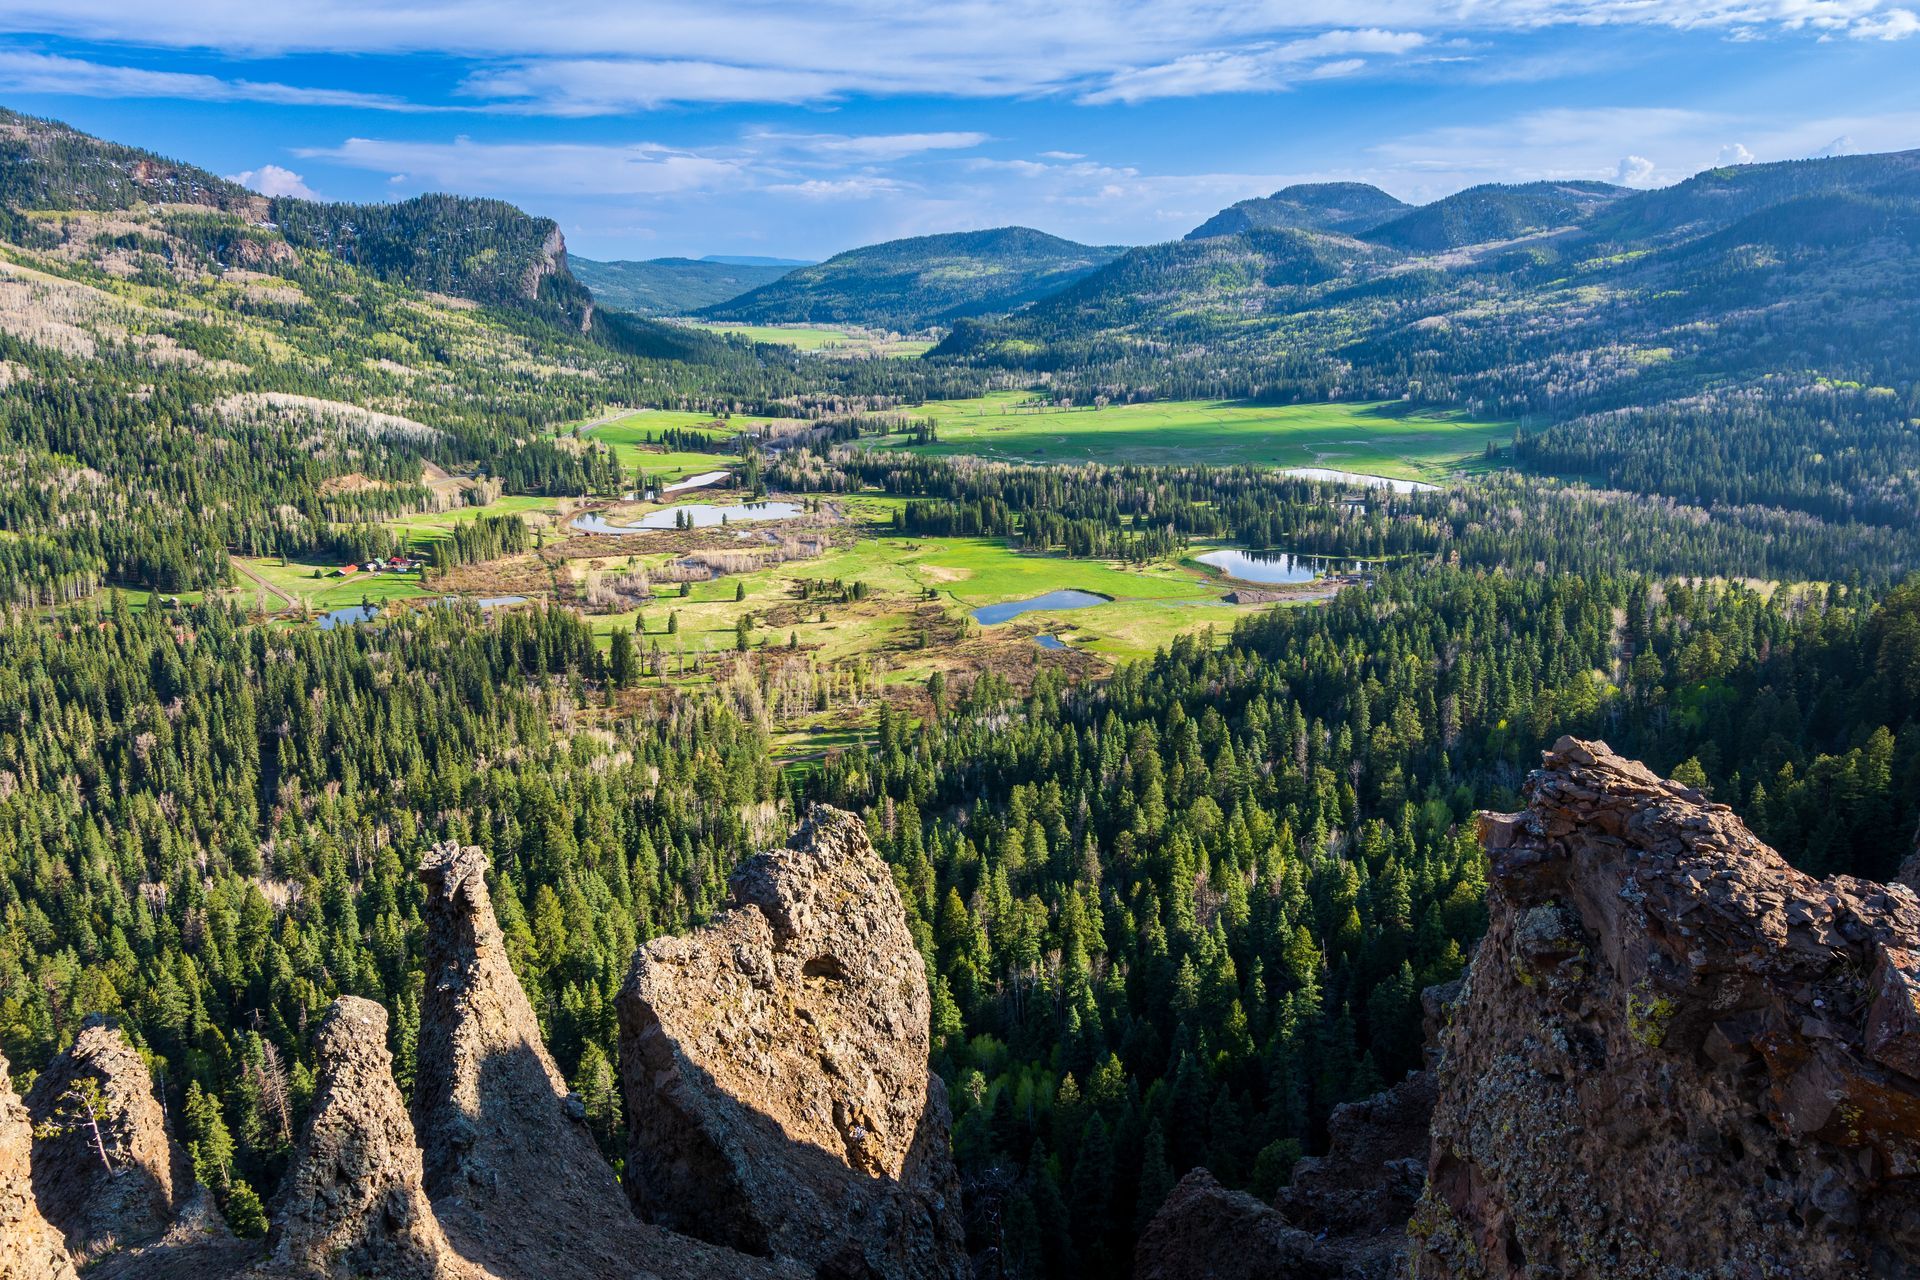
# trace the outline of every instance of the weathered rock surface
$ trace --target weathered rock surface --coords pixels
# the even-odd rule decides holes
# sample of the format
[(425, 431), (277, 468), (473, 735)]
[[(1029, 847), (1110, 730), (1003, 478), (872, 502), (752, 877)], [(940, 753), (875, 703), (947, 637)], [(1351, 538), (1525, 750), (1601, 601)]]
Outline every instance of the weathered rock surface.
[(1491, 864), (1490, 929), (1476, 955), (1444, 1044), (1427, 1191), (1413, 1224), (1416, 1275), (1432, 1280), (1460, 1277), (1894, 1277), (1920, 1274), (1920, 899), (1904, 886), (1802, 875), (1752, 835), (1727, 809), (1596, 744), (1562, 738), (1528, 782), (1526, 811), (1482, 818)]
[(34, 1139), (33, 1188), (44, 1215), (64, 1234), (68, 1250), (82, 1259), (156, 1238), (173, 1224), (177, 1187), (184, 1193), (190, 1182), (182, 1155), (169, 1140), (164, 1114), (145, 1063), (112, 1020), (97, 1015), (86, 1021), (73, 1044), (40, 1074), (24, 1102), (37, 1131), (69, 1108), (69, 1090), (93, 1080), (102, 1103), (97, 1145), (91, 1126), (68, 1126), (63, 1132)]
[(271, 1245), (274, 1266), (299, 1275), (410, 1280), (475, 1280), (484, 1274), (453, 1255), (427, 1198), (412, 1124), (391, 1072), (386, 1009), (370, 1000), (341, 996), (319, 1028), (317, 1044), (321, 1072), (307, 1128), (298, 1145), (274, 1206)]
[(789, 847), (765, 852), (745, 862), (731, 880), (731, 909), (692, 936), (656, 940), (639, 951), (619, 1002), (622, 1078), (631, 1144), (628, 1183), (637, 1207), (648, 1220), (748, 1252), (796, 1259), (828, 1276), (958, 1277), (968, 1273), (944, 1089), (928, 1069), (930, 1005), (924, 969), (889, 869), (875, 853), (857, 816), (822, 806), (814, 810)]
[(584, 1108), (571, 1096), (544, 1044), (531, 1006), (510, 967), (485, 880), (486, 858), (478, 848), (444, 845), (423, 858), (420, 874), (426, 886), (426, 967), (413, 1119), (422, 1150), (425, 1187), (447, 1238), (461, 1256), (506, 1280), (739, 1277), (777, 1274), (767, 1263), (662, 1232), (636, 1219), (584, 1122)]
[(74, 1280), (75, 1272), (61, 1234), (43, 1218), (35, 1199), (31, 1178), (32, 1128), (24, 1105), (13, 1091), (9, 1066), (4, 1056), (0, 1056), (0, 1280)]

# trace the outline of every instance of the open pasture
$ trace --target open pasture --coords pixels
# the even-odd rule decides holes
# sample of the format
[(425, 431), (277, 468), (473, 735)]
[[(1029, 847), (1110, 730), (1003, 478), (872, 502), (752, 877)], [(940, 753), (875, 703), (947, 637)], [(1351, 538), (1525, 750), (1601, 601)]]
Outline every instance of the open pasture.
[(1414, 412), (1399, 403), (1324, 403), (1270, 406), (1228, 401), (1181, 401), (1065, 408), (1034, 404), (1024, 392), (1006, 392), (968, 400), (935, 402), (907, 411), (937, 422), (938, 443), (912, 447), (904, 437), (888, 437), (885, 445), (945, 455), (971, 455), (1018, 462), (1295, 467), (1317, 467), (1434, 483), (1456, 471), (1481, 469), (1487, 443), (1505, 444), (1512, 436), (1511, 424), (1471, 420), (1452, 412)]

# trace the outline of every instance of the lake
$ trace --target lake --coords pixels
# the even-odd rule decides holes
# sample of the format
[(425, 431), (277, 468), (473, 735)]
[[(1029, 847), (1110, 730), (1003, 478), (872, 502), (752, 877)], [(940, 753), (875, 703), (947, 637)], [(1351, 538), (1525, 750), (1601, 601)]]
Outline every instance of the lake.
[(1331, 483), (1337, 483), (1370, 488), (1384, 488), (1396, 493), (1432, 492), (1438, 490), (1439, 486), (1427, 483), (1324, 468), (1288, 468), (1283, 473), (1296, 478)]
[(585, 533), (616, 535), (678, 528), (682, 513), (693, 527), (711, 527), (727, 522), (776, 520), (791, 518), (803, 513), (804, 508), (796, 503), (780, 501), (721, 505), (698, 503), (676, 506), (649, 513), (630, 524), (612, 521), (597, 513), (575, 517), (570, 526)]
[(371, 620), (379, 613), (378, 606), (367, 604), (335, 609), (320, 615), (317, 620), (317, 624), (320, 629), (329, 630), (342, 626), (359, 624)]
[(974, 620), (984, 625), (995, 625), (1028, 612), (1090, 607), (1111, 602), (1109, 597), (1076, 589), (1062, 589), (1027, 599), (1003, 602), (974, 609), (972, 616)]
[(1068, 645), (1052, 634), (1041, 633), (1033, 637), (1035, 643), (1044, 649), (1053, 650), (1066, 650)]

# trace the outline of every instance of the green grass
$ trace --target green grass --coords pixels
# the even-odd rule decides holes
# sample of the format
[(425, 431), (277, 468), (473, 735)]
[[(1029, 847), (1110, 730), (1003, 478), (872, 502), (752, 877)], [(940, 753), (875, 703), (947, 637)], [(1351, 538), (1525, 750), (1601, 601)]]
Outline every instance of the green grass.
[[(719, 451), (720, 444), (732, 431), (708, 433), (715, 446), (715, 452), (663, 452), (646, 444), (650, 435), (657, 440), (661, 432), (671, 428), (699, 431), (717, 420), (713, 414), (665, 410), (641, 410), (614, 420), (581, 429), (582, 436), (611, 447), (623, 466), (630, 471), (639, 466), (650, 475), (670, 482), (698, 473), (737, 464), (739, 456)], [(562, 434), (571, 433), (572, 427), (564, 428)]]
[[(1245, 465), (1276, 467), (1319, 467), (1435, 483), (1456, 471), (1482, 469), (1487, 442), (1505, 444), (1512, 436), (1511, 424), (1471, 420), (1453, 412), (1412, 412), (1399, 402), (1262, 406), (1232, 401), (1176, 401), (1088, 408), (1027, 407), (1027, 394), (1011, 391), (968, 400), (931, 403), (909, 412), (936, 420), (940, 441), (918, 450), (943, 455), (970, 455), (1026, 462)], [(885, 447), (905, 447), (904, 437), (892, 437)]]
[(896, 339), (872, 331), (850, 326), (760, 325), (699, 321), (679, 321), (684, 324), (716, 333), (741, 337), (753, 342), (791, 346), (801, 351), (854, 355), (877, 354), (895, 357), (919, 356), (932, 347), (930, 340)]

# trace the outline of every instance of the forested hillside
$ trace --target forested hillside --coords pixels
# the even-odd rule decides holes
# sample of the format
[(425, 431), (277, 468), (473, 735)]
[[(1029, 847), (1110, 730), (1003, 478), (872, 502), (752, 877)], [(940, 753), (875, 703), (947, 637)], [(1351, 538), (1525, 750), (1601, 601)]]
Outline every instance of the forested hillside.
[(1081, 245), (1026, 228), (1009, 228), (919, 237), (854, 249), (814, 266), (797, 268), (773, 283), (702, 311), (709, 318), (754, 323), (848, 323), (910, 331), (948, 323), (958, 317), (1010, 310), (1055, 291), (1116, 257), (1120, 250)]
[(1265, 197), (1242, 201), (1220, 212), (1184, 237), (1190, 240), (1242, 234), (1256, 230), (1295, 229), (1318, 230), (1358, 235), (1395, 219), (1413, 208), (1382, 190), (1364, 183), (1324, 183), (1290, 186)]
[(573, 257), (568, 261), (575, 276), (590, 289), (598, 302), (643, 316), (681, 316), (728, 301), (761, 286), (777, 281), (793, 269), (785, 266), (742, 265), (683, 258), (603, 262)]

